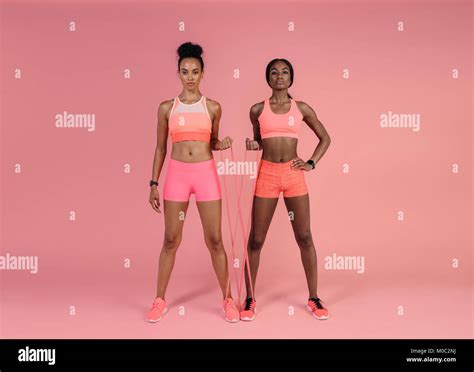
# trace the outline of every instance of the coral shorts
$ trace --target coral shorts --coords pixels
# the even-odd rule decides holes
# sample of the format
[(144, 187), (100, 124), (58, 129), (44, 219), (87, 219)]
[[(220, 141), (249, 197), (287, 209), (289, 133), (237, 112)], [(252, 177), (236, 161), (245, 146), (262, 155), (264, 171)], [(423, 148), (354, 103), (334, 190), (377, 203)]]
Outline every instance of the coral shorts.
[(214, 159), (193, 163), (183, 162), (170, 158), (165, 183), (163, 189), (163, 199), (165, 200), (185, 202), (189, 200), (191, 194), (195, 194), (195, 201), (204, 201), (217, 200), (221, 199), (221, 189)]
[(260, 167), (256, 183), (255, 192), (255, 196), (267, 198), (278, 198), (282, 191), (284, 197), (289, 197), (300, 196), (308, 193), (303, 170), (291, 168), (292, 160), (284, 163), (276, 163), (261, 159)]

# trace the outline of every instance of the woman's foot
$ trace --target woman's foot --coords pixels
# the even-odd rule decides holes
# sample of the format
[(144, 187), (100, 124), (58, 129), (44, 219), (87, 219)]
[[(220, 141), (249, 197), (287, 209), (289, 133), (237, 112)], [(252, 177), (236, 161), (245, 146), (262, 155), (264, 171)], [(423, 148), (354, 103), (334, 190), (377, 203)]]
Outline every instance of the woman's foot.
[(311, 297), (308, 301), (307, 307), (312, 313), (314, 317), (320, 320), (323, 320), (328, 319), (329, 315), (327, 308), (324, 306), (324, 302), (318, 297), (318, 298)]
[(243, 309), (240, 313), (240, 319), (246, 321), (251, 321), (255, 319), (256, 307), (256, 300), (252, 298), (248, 297), (250, 298), (247, 298), (245, 303), (242, 305)]
[(235, 305), (235, 304), (232, 298), (226, 298), (223, 303), (223, 310), (225, 314), (225, 320), (229, 322), (238, 322), (239, 320), (239, 312)]
[(167, 311), (167, 306), (165, 300), (161, 298), (157, 297), (154, 301), (151, 308), (148, 312), (146, 318), (147, 321), (150, 322), (155, 323), (153, 322), (158, 322)]

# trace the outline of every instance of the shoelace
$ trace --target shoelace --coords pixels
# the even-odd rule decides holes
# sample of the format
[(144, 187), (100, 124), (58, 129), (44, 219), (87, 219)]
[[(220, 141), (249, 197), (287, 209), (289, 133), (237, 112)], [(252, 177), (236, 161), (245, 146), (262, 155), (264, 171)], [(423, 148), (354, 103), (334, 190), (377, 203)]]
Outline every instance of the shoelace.
[(246, 299), (246, 303), (244, 309), (245, 310), (250, 310), (251, 308), (251, 304), (253, 303), (253, 299), (252, 298), (248, 298)]
[(322, 309), (324, 308), (320, 302), (321, 300), (318, 298), (310, 298), (310, 302), (311, 301), (315, 304), (318, 309)]
[(153, 308), (164, 308), (163, 305), (164, 307), (164, 303), (160, 301), (161, 302), (153, 302), (152, 307)]

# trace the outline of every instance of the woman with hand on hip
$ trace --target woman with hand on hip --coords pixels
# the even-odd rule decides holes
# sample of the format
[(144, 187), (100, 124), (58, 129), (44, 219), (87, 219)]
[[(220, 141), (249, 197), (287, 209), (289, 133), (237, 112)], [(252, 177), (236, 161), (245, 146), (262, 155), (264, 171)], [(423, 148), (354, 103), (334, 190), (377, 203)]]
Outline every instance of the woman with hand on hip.
[(181, 241), (184, 221), (182, 217), (187, 211), (190, 194), (194, 193), (203, 229), (205, 242), (210, 254), (213, 266), (223, 294), (223, 308), (226, 320), (230, 322), (239, 322), (239, 313), (228, 289), (229, 277), (226, 252), (223, 245), (221, 231), (221, 190), (212, 151), (223, 150), (230, 147), (232, 143), (232, 138), (218, 139), (219, 123), (221, 115), (221, 108), (219, 103), (204, 96), (199, 89), (204, 70), (202, 55), (202, 48), (198, 45), (187, 42), (178, 47), (178, 72), (183, 88), (182, 92), (175, 98), (161, 103), (158, 110), (157, 143), (154, 159), (149, 201), (155, 211), (161, 213), (158, 188), (158, 180), (167, 151), (167, 140), (169, 132), (173, 144), (163, 191), (165, 228), (163, 246), (160, 254), (156, 297), (145, 319), (150, 322), (158, 322), (167, 310), (165, 293), (174, 264), (176, 253)]
[[(243, 305), (240, 318), (249, 322), (255, 318), (256, 304), (255, 295), (253, 295), (262, 247), (281, 192), (283, 192), (284, 200), (287, 210), (293, 216), (291, 223), (300, 252), (309, 291), (307, 306), (316, 319), (327, 319), (329, 315), (327, 309), (317, 293), (317, 259), (310, 227), (310, 209), (308, 192), (303, 173), (312, 171), (331, 143), (329, 135), (311, 107), (302, 101), (295, 101), (288, 93), (288, 89), (293, 83), (294, 71), (290, 62), (285, 59), (274, 59), (266, 67), (266, 81), (272, 89), (272, 97), (253, 105), (250, 110), (250, 119), (253, 126), (254, 140), (247, 139), (246, 144), (248, 150), (263, 150), (256, 184), (252, 210), (252, 217), (247, 249), (252, 283), (249, 283), (247, 265), (245, 266), (246, 274), (247, 299)], [(303, 120), (320, 140), (310, 159), (305, 161), (297, 156), (298, 131)]]

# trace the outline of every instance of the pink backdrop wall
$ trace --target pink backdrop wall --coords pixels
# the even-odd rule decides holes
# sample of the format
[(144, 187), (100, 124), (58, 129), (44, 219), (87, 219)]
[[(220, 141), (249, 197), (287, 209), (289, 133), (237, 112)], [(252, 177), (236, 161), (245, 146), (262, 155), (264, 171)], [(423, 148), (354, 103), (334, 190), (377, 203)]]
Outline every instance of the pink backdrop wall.
[[(1, 269), (0, 337), (7, 338), (472, 338), (472, 1), (237, 2), (45, 2), (3, 1), (1, 24), (2, 221), (1, 256), (32, 256), (38, 259), (38, 271)], [(203, 45), (206, 73), (200, 91), (221, 103), (223, 110), (220, 137), (232, 136), (237, 160), (244, 160), (244, 139), (252, 135), (248, 114), (250, 105), (272, 95), (263, 75), (268, 60), (280, 56), (292, 61), (296, 79), (289, 93), (312, 106), (331, 136), (332, 144), (315, 171), (306, 174), (311, 204), (311, 224), (318, 257), (319, 293), (328, 306), (332, 317), (324, 323), (313, 319), (304, 307), (307, 294), (304, 273), (284, 204), (280, 199), (263, 251), (258, 281), (259, 315), (253, 323), (227, 324), (222, 318), (221, 297), (204, 242), (193, 197), (167, 296), (171, 309), (163, 321), (152, 326), (143, 320), (155, 292), (157, 264), (163, 236), (163, 214), (156, 214), (148, 203), (150, 177), (156, 138), (156, 113), (160, 102), (178, 95), (181, 87), (176, 74), (176, 48), (187, 40)], [(64, 113), (95, 114), (95, 130), (55, 127), (55, 115)], [(324, 263), (334, 255), (364, 258), (364, 270), (329, 270)], [(380, 116), (412, 114), (420, 128), (382, 128)], [(299, 156), (309, 158), (318, 140), (305, 125), (300, 135)], [(245, 177), (243, 211), (247, 217), (251, 179)], [(223, 227), (226, 249), (230, 254), (229, 231), (223, 209)], [(235, 192), (231, 192), (231, 212), (235, 214)], [(233, 187), (234, 176), (227, 176), (227, 187)], [(235, 248), (242, 254), (241, 238)], [(164, 181), (167, 161), (159, 182)], [(179, 22), (184, 22), (185, 30), (179, 31)], [(70, 22), (75, 22), (75, 31), (70, 31)], [(255, 161), (256, 152), (246, 156)]]

